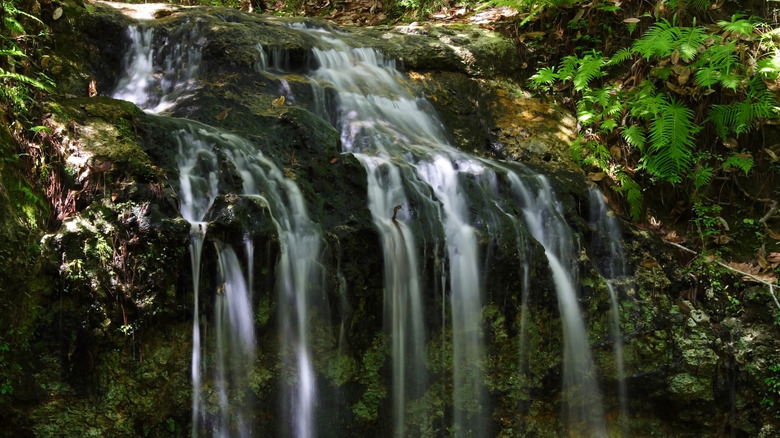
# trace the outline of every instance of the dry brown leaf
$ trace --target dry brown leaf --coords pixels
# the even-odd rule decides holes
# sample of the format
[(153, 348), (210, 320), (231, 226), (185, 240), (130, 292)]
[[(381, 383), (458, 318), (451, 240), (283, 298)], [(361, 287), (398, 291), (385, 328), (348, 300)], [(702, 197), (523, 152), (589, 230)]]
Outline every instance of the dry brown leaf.
[(758, 282), (762, 281), (766, 283), (773, 284), (777, 280), (777, 276), (772, 273), (768, 274), (763, 274), (751, 276), (745, 276), (741, 279), (746, 282)]
[(225, 119), (228, 115), (232, 108), (227, 108), (215, 116), (215, 119), (219, 121), (221, 121)]
[(757, 257), (757, 261), (759, 265), (762, 269), (766, 269), (768, 266), (767, 260), (760, 254), (758, 254)]
[(680, 58), (680, 55), (679, 50), (675, 50), (672, 54), (671, 56), (671, 60), (672, 64), (677, 64)]
[(633, 24), (639, 23), (641, 19), (637, 18), (628, 18), (623, 20), (624, 23)]
[(659, 262), (656, 260), (652, 258), (647, 258), (642, 261), (642, 266), (646, 268), (651, 268), (660, 266)]
[(590, 173), (589, 172), (588, 177), (591, 181), (598, 182), (602, 180), (607, 176), (604, 172), (599, 172), (597, 173)]
[(713, 239), (716, 244), (723, 245), (727, 244), (733, 239), (726, 235), (718, 235), (713, 238)]
[(760, 267), (746, 263), (729, 262), (727, 265), (732, 268), (739, 271), (746, 273), (752, 274), (756, 274), (760, 272)]
[(771, 252), (766, 258), (767, 261), (771, 263), (780, 263), (780, 253), (778, 252)]

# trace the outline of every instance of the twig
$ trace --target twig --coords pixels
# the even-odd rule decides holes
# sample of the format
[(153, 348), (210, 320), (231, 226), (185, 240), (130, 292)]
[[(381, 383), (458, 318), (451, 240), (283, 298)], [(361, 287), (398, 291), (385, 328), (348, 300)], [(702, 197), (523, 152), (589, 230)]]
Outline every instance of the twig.
[[(759, 278), (754, 275), (737, 269), (730, 266), (726, 264), (721, 261), (714, 261), (719, 265), (724, 268), (730, 271), (749, 277), (758, 282), (768, 286), (770, 294), (778, 309), (780, 310), (780, 302), (774, 292), (774, 286), (773, 284)], [(668, 244), (695, 255), (700, 255), (697, 252), (674, 242), (666, 241), (664, 242)]]

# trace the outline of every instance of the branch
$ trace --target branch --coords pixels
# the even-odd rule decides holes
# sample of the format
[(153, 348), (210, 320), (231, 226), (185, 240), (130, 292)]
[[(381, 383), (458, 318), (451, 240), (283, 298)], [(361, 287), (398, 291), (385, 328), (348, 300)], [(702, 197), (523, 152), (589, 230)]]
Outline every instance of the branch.
[[(761, 283), (768, 286), (770, 294), (778, 309), (780, 310), (780, 302), (774, 292), (774, 286), (773, 284), (759, 278), (754, 275), (737, 269), (730, 266), (718, 260), (714, 262), (728, 270), (751, 278), (757, 282)], [(699, 255), (700, 254), (688, 248), (676, 243), (668, 241), (663, 241), (668, 244), (695, 255)]]

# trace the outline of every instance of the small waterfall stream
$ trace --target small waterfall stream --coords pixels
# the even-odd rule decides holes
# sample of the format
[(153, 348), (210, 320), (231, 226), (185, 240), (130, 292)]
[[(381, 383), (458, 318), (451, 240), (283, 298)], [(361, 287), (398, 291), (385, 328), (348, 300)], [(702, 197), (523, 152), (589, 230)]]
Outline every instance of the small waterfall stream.
[[(201, 256), (210, 208), (218, 194), (219, 167), (217, 151), (225, 156), (241, 175), (243, 190), (240, 195), (257, 199), (270, 212), (279, 236), (281, 254), (278, 261), (277, 291), (279, 299), (281, 334), (280, 344), (289, 349), (282, 356), (292, 358), (284, 369), (295, 376), (288, 380), (296, 382), (286, 394), (289, 429), (298, 437), (314, 437), (313, 408), (316, 391), (308, 344), (307, 312), (313, 295), (320, 286), (318, 257), (321, 238), (317, 227), (309, 220), (303, 198), (298, 188), (272, 161), (265, 158), (256, 146), (237, 136), (221, 132), (196, 122), (181, 119), (176, 122), (181, 128), (171, 134), (178, 145), (179, 189), (182, 216), (192, 224), (191, 242), (194, 300), (192, 374), (193, 380), (193, 437), (198, 435), (199, 423), (211, 429), (214, 436), (224, 437), (233, 436), (248, 437), (253, 435), (248, 417), (252, 408), (243, 403), (247, 377), (254, 361), (255, 341), (252, 297), (253, 259), (253, 242), (245, 238), (246, 266), (242, 265), (234, 249), (228, 243), (216, 242), (220, 280), (215, 305), (215, 347), (214, 384), (218, 394), (220, 414), (216, 420), (207, 420), (202, 410), (204, 357), (202, 353), (200, 311), (199, 307)], [(194, 90), (199, 67), (201, 38), (195, 26), (164, 55), (162, 79), (157, 79), (160, 66), (153, 68), (149, 61), (154, 59), (153, 32), (133, 27), (129, 31), (132, 49), (126, 60), (127, 70), (113, 96), (133, 102), (148, 112), (156, 114), (169, 108), (180, 98)], [(163, 92), (155, 95), (155, 82)]]
[[(366, 172), (368, 207), (382, 246), (385, 326), (391, 342), (393, 436), (409, 436), (408, 406), (422, 399), (432, 379), (426, 342), (436, 334), (427, 329), (425, 297), (434, 294), (421, 269), (425, 255), (433, 257), (441, 275), (442, 337), (451, 352), (452, 424), (447, 426), (454, 437), (489, 437), (491, 407), (486, 384), (484, 326), (486, 248), (492, 240), (512, 238), (521, 264), (521, 332), (525, 332), (530, 285), (531, 246), (543, 247), (556, 290), (563, 331), (563, 429), (576, 436), (608, 436), (603, 406), (579, 300), (580, 241), (560, 213), (560, 205), (548, 180), (519, 166), (471, 156), (455, 148), (428, 101), (417, 97), (393, 61), (374, 49), (351, 47), (333, 32), (298, 27), (316, 42), (311, 55), (316, 66), (308, 73), (314, 96), (313, 108), (339, 130), (343, 153), (356, 157)], [(322, 237), (318, 225), (310, 219), (300, 188), (250, 141), (196, 122), (180, 119), (169, 122), (178, 128), (170, 135), (177, 145), (181, 215), (192, 224), (190, 247), (193, 277), (192, 436), (209, 429), (213, 436), (257, 436), (261, 431), (253, 430), (253, 408), (245, 389), (256, 357), (254, 318), (254, 243), (247, 229), (242, 257), (230, 243), (217, 241), (206, 233), (215, 201), (221, 196), (241, 198), (267, 209), (278, 235), (279, 254), (276, 266), (276, 294), (280, 336), (282, 420), (285, 434), (300, 438), (315, 437), (318, 393), (309, 335), (309, 314), (322, 290)], [(196, 25), (184, 28), (158, 49), (152, 28), (131, 27), (128, 34), (132, 42), (125, 61), (126, 72), (112, 96), (133, 102), (150, 113), (160, 114), (197, 91), (202, 47), (206, 44)], [(604, 273), (613, 304), (613, 328), (621, 415), (628, 415), (617, 307), (618, 292), (612, 282), (625, 277), (625, 268), (614, 264)], [(201, 256), (205, 241), (214, 245), (218, 277), (213, 320), (201, 316)], [(287, 64), (285, 51), (256, 46), (260, 56), (254, 67), (286, 85), (280, 74)], [(231, 195), (220, 186), (220, 161), (230, 162), (241, 177), (241, 190)], [(591, 205), (592, 226), (608, 230), (617, 228), (602, 203)], [(218, 416), (203, 409), (210, 390), (215, 393), (219, 407)], [(509, 222), (515, 236), (499, 236), (492, 231)], [(534, 360), (520, 341), (520, 362)], [(620, 260), (619, 245), (612, 245), (612, 260)], [(214, 324), (212, 338), (206, 336), (206, 325)]]

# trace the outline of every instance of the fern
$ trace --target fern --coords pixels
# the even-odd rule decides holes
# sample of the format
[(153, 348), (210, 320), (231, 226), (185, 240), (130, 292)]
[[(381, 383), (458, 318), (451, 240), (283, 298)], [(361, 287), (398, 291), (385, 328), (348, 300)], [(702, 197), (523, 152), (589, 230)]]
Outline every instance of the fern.
[(630, 125), (632, 126), (625, 127), (622, 131), (622, 135), (626, 142), (630, 145), (640, 150), (640, 151), (644, 149), (645, 142), (645, 138), (644, 133), (642, 128), (636, 125)]
[(754, 162), (752, 156), (749, 154), (734, 154), (722, 163), (724, 170), (732, 167), (740, 169), (747, 175), (753, 166)]
[(585, 90), (592, 79), (603, 76), (605, 73), (601, 70), (605, 63), (605, 58), (593, 51), (593, 54), (588, 54), (579, 60), (579, 65), (573, 78), (573, 82), (575, 90), (580, 91)]
[(643, 37), (636, 41), (633, 46), (633, 51), (648, 60), (653, 57), (666, 57), (671, 56), (675, 48), (675, 42), (680, 38), (680, 28), (671, 24), (664, 19), (655, 24), (652, 28), (647, 31)]
[(742, 35), (749, 36), (755, 32), (756, 26), (748, 20), (744, 19), (741, 19), (742, 15), (740, 14), (735, 14), (731, 16), (731, 21), (726, 21), (724, 20), (718, 21), (718, 25), (722, 27), (724, 31)]
[(561, 64), (559, 69), (558, 78), (562, 81), (572, 80), (579, 64), (579, 58), (574, 55), (564, 57), (561, 61)]
[(633, 94), (632, 104), (630, 112), (631, 116), (637, 118), (645, 120), (652, 120), (660, 111), (665, 102), (663, 95), (657, 93), (655, 87), (652, 82), (646, 80), (641, 83), (638, 88)]
[(699, 130), (693, 123), (693, 111), (683, 104), (678, 102), (672, 98), (670, 101), (664, 99), (659, 112), (651, 124), (650, 139), (650, 147), (642, 158), (643, 167), (651, 174), (667, 181), (674, 183), (680, 182), (682, 174), (688, 171), (692, 160), (692, 151), (694, 146), (693, 137)]
[(605, 62), (605, 66), (610, 66), (619, 64), (625, 61), (630, 58), (633, 52), (630, 48), (624, 47), (616, 52), (612, 57)]
[(772, 94), (766, 87), (762, 81), (754, 78), (750, 83), (744, 101), (732, 103), (727, 105), (714, 105), (710, 111), (707, 120), (713, 123), (719, 136), (723, 138), (728, 138), (733, 134), (738, 135), (750, 131), (760, 119), (772, 118), (778, 115), (777, 102)]
[(555, 67), (543, 67), (535, 74), (530, 78), (532, 82), (535, 86), (548, 85), (554, 82), (559, 77), (555, 72)]
[(679, 37), (675, 44), (681, 59), (686, 61), (690, 61), (694, 59), (698, 53), (699, 49), (703, 44), (705, 40), (708, 36), (703, 27), (696, 27), (694, 18), (694, 27), (681, 27)]
[(776, 51), (773, 56), (762, 59), (758, 61), (756, 67), (757, 71), (764, 79), (769, 80), (776, 80), (780, 74), (780, 51)]
[(29, 85), (44, 91), (52, 91), (51, 85), (36, 79), (20, 74), (12, 72), (6, 72), (0, 68), (0, 79), (6, 78)]
[(699, 192), (701, 188), (709, 184), (713, 174), (713, 170), (712, 167), (702, 167), (700, 166), (696, 168), (693, 177), (694, 186), (696, 192)]
[(736, 89), (742, 77), (732, 73), (735, 65), (739, 65), (735, 54), (736, 46), (736, 42), (732, 41), (726, 44), (715, 44), (704, 51), (694, 65), (697, 69), (695, 75), (697, 84), (703, 87), (711, 87), (719, 82), (728, 88)]
[(630, 214), (633, 220), (638, 221), (642, 210), (642, 196), (641, 189), (638, 183), (631, 178), (627, 173), (620, 171), (615, 175), (619, 185), (618, 191), (625, 196), (629, 204)]

